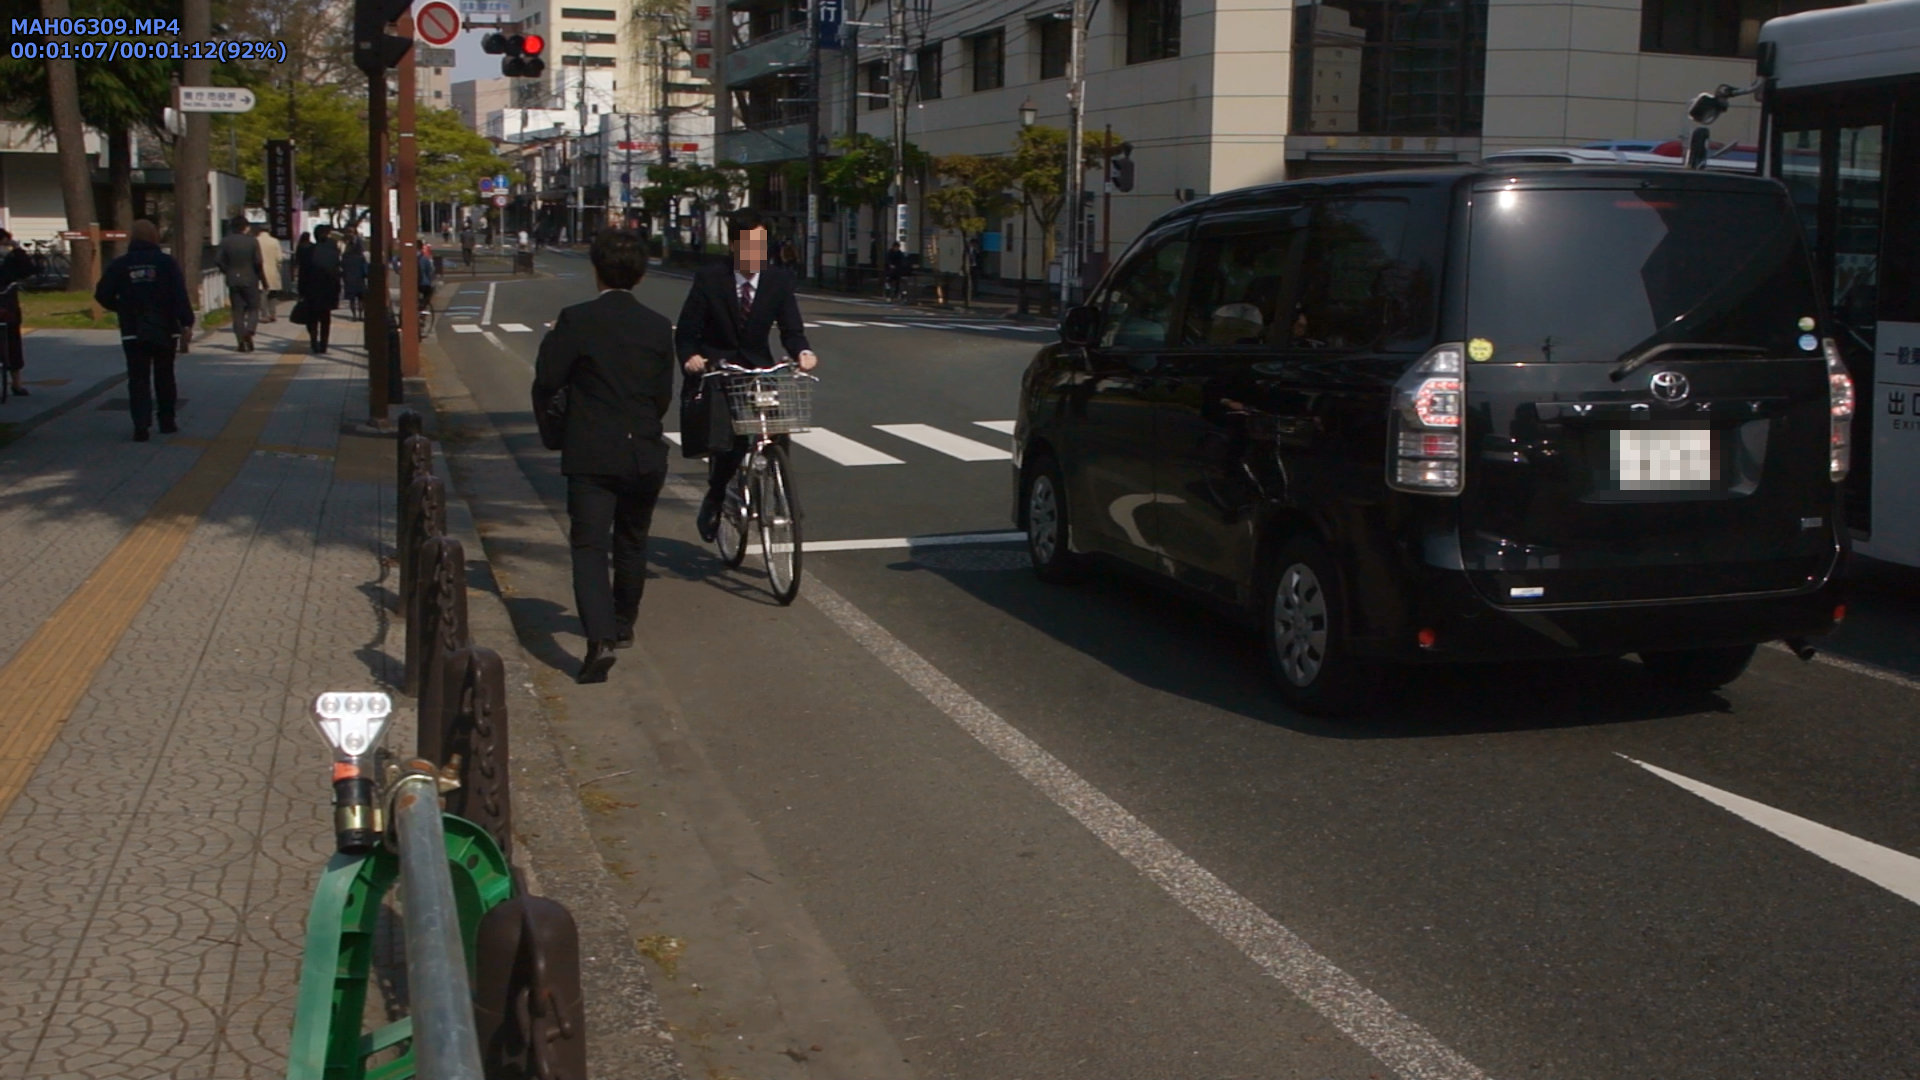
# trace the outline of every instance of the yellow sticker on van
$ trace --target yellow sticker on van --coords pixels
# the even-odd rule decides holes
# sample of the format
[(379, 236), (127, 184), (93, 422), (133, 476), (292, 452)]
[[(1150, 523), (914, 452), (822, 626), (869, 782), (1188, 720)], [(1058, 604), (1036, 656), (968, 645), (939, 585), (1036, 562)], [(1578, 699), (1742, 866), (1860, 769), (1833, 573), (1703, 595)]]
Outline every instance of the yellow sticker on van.
[(1468, 344), (1468, 356), (1475, 362), (1484, 362), (1490, 359), (1494, 351), (1493, 342), (1484, 338), (1473, 338)]

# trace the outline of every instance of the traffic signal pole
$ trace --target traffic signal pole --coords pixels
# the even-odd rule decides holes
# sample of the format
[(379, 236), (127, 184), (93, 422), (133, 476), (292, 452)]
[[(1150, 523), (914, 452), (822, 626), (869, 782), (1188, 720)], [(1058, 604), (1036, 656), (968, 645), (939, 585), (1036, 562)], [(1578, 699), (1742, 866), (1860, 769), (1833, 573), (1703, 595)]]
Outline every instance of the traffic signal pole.
[(368, 86), (370, 235), (367, 247), (368, 267), (368, 287), (363, 306), (363, 327), (368, 358), (369, 419), (377, 425), (384, 425), (388, 418), (388, 386), (390, 366), (395, 360), (388, 352), (385, 329), (388, 312), (386, 265), (387, 212), (388, 104), (385, 70), (368, 72)]
[[(419, 376), (419, 227), (416, 179), (417, 167), (417, 142), (415, 137), (416, 51), (410, 48), (401, 61), (398, 72), (397, 169), (401, 307), (400, 314), (400, 363), (403, 376)], [(412, 36), (412, 17), (409, 13), (400, 20), (400, 35)]]
[(1110, 249), (1112, 190), (1113, 192), (1112, 169), (1113, 154), (1112, 143), (1112, 128), (1109, 122), (1105, 125), (1102, 149), (1102, 211), (1101, 215), (1102, 229), (1100, 255), (1103, 270), (1109, 265)]

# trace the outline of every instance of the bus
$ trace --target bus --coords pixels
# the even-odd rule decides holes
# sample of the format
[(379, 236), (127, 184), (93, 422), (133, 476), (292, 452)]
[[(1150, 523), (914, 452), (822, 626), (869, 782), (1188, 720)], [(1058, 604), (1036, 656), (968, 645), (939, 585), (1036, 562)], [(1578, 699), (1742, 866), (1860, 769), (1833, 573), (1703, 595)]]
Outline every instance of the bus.
[[(1845, 503), (1855, 551), (1877, 560), (1920, 567), (1920, 0), (1883, 0), (1852, 6), (1816, 10), (1769, 20), (1759, 30), (1755, 92), (1761, 104), (1760, 171), (1786, 184), (1799, 211), (1843, 356), (1856, 384), (1852, 466)], [(1748, 92), (1721, 86), (1713, 106), (1693, 116), (1704, 124), (1723, 111), (1728, 97)]]

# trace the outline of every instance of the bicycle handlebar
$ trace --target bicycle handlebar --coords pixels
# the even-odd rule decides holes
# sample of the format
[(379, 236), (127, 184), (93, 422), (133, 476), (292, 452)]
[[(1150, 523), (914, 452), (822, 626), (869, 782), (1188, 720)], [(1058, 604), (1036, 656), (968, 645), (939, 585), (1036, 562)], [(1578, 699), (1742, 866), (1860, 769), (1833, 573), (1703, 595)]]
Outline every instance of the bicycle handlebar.
[(791, 360), (782, 362), (766, 368), (753, 368), (745, 367), (723, 360), (716, 362), (710, 370), (700, 373), (703, 379), (710, 378), (721, 375), (742, 374), (747, 375), (763, 375), (791, 371), (797, 376), (818, 381), (818, 377), (806, 372), (798, 370), (797, 365)]

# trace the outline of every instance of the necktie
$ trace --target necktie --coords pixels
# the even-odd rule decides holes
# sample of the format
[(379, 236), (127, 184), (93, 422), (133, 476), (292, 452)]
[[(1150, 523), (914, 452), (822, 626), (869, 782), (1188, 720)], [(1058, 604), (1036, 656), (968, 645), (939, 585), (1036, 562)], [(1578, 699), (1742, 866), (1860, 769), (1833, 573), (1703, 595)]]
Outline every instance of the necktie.
[(742, 280), (740, 287), (740, 301), (743, 314), (750, 312), (754, 293), (751, 280)]

